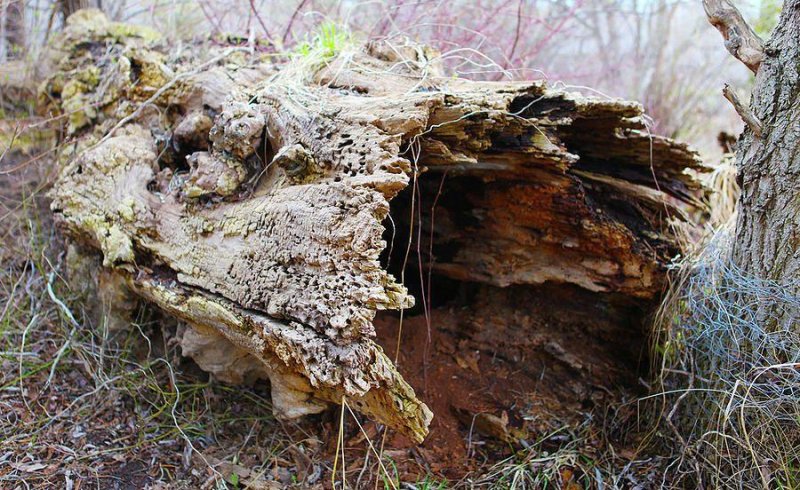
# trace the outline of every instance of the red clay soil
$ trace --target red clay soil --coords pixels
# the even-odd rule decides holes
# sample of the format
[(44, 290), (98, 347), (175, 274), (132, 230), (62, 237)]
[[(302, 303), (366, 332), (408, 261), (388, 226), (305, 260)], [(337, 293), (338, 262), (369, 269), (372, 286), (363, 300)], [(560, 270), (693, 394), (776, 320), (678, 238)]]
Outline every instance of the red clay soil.
[[(399, 370), (434, 413), (429, 436), (415, 454), (428, 469), (451, 478), (459, 478), (484, 462), (483, 455), (495, 460), (520, 447), (520, 440), (533, 441), (566, 423), (578, 423), (586, 413), (614, 402), (636, 390), (643, 337), (639, 329), (636, 305), (620, 306), (616, 299), (561, 285), (557, 287), (525, 287), (499, 288), (480, 286), (473, 288), (468, 308), (455, 304), (432, 309), (430, 315), (419, 314), (403, 318), (398, 362)], [(397, 315), (379, 314), (375, 322), (379, 341), (394, 359), (401, 322)], [(409, 441), (395, 435), (387, 440), (387, 448), (410, 447)]]

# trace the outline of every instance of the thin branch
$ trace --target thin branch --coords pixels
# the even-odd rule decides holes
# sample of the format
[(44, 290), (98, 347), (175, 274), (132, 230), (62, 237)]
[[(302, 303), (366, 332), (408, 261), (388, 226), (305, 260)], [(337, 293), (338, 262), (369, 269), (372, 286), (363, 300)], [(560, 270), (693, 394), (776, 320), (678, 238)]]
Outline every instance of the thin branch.
[(516, 20), (515, 37), (508, 56), (508, 60), (506, 68), (510, 68), (513, 63), (514, 55), (515, 55), (520, 36), (522, 12), (523, 4), (523, 0), (519, 0), (518, 5), (516, 16)]
[(262, 28), (265, 34), (266, 38), (272, 42), (272, 37), (264, 21), (256, 8), (254, 0), (249, 1), (251, 11), (255, 16), (258, 22)]
[(285, 30), (282, 39), (282, 44), (284, 47), (286, 43), (290, 34), (292, 34), (292, 28), (296, 18), (307, 2), (307, 0), (302, 0), (298, 6), (295, 9)]
[(761, 138), (763, 126), (760, 121), (750, 109), (742, 103), (738, 96), (728, 84), (725, 84), (723, 91), (723, 96), (729, 101), (730, 101), (736, 111), (757, 138)]
[(757, 73), (760, 65), (764, 58), (764, 43), (744, 19), (739, 10), (728, 0), (703, 0), (703, 6), (710, 23), (720, 32), (725, 40), (724, 45), (731, 54), (745, 64), (753, 73)]

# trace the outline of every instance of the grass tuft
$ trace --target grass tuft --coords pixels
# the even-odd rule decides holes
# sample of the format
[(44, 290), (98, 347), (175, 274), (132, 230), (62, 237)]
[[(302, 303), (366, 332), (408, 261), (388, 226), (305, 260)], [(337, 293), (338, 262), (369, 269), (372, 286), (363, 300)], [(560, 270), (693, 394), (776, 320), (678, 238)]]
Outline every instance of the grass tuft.
[(665, 484), (671, 487), (697, 486), (707, 488), (800, 488), (800, 333), (794, 320), (800, 308), (800, 299), (789, 292), (798, 290), (797, 277), (780, 284), (751, 277), (736, 268), (728, 258), (734, 230), (732, 221), (717, 232), (701, 252), (680, 264), (677, 280), (659, 315), (660, 337), (657, 341), (661, 392), (658, 396), (661, 441), (673, 450), (673, 461), (666, 474)]
[(306, 34), (306, 40), (297, 44), (294, 49), (293, 54), (293, 58), (300, 58), (313, 59), (318, 62), (324, 62), (330, 60), (346, 48), (354, 46), (355, 42), (352, 34), (346, 27), (330, 21), (325, 21), (318, 26), (316, 31), (312, 32), (310, 36)]

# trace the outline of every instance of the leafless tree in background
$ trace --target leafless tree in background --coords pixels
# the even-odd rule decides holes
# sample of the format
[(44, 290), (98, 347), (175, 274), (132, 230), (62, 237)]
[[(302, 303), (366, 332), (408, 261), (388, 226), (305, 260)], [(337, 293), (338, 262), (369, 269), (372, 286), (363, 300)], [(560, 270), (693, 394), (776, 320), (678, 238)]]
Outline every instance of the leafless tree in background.
[(0, 61), (4, 61), (18, 57), (22, 52), (26, 44), (25, 9), (24, 4), (22, 0), (2, 0), (0, 3)]

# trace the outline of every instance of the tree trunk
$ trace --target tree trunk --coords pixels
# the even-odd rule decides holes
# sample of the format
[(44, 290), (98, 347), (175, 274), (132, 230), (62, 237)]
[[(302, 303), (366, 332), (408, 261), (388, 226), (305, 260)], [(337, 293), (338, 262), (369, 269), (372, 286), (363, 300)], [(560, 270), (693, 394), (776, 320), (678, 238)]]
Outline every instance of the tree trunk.
[(67, 18), (79, 10), (89, 8), (90, 4), (90, 0), (58, 0), (58, 7), (62, 16), (66, 19)]
[[(59, 176), (52, 192), (54, 214), (85, 258), (93, 249), (102, 253), (103, 289), (129, 291), (190, 325), (182, 346), (200, 365), (230, 383), (269, 377), (277, 415), (296, 417), (345, 400), (355, 409), (421, 442), (432, 416), (375, 340), (375, 312), (410, 308), (415, 300), (387, 269), (404, 278), (405, 262), (451, 281), (479, 285), (485, 293), (480, 303), (497, 301), (525, 315), (548, 315), (584, 336), (593, 320), (604, 326), (585, 337), (600, 346), (619, 344), (603, 335), (628, 336), (658, 299), (669, 259), (677, 252), (678, 228), (691, 228), (703, 192), (687, 169), (702, 170), (696, 155), (682, 144), (644, 133), (641, 107), (635, 103), (591, 98), (552, 89), (541, 83), (477, 83), (441, 76), (434, 52), (410, 43), (379, 43), (333, 55), (320, 47), (278, 66), (240, 47), (172, 59), (150, 31), (107, 21), (99, 12), (83, 11), (70, 18), (61, 40), (61, 64), (46, 85), (47, 95), (69, 120)], [(614, 386), (607, 371), (575, 356), (573, 348), (545, 329), (536, 345), (580, 372), (574, 376), (587, 386)], [(575, 314), (577, 300), (597, 304), (595, 319)], [(603, 347), (602, 363), (618, 367), (619, 350)], [(426, 196), (443, 201), (436, 214), (417, 200)], [(550, 305), (537, 288), (552, 288)], [(391, 240), (396, 233), (409, 241)]]
[[(800, 0), (788, 0), (784, 5), (779, 23), (765, 49), (765, 55), (757, 74), (750, 107), (764, 129), (759, 137), (748, 127), (740, 139), (736, 159), (742, 190), (736, 226), (736, 239), (733, 243), (733, 261), (743, 272), (756, 278), (788, 284), (794, 297), (800, 295), (796, 278), (800, 277), (800, 202), (797, 198), (800, 187), (800, 81)], [(797, 311), (788, 316), (776, 315), (790, 322)]]
[(0, 61), (17, 59), (22, 57), (26, 44), (25, 7), (23, 0), (3, 0), (0, 4), (0, 20), (2, 24), (0, 28), (0, 53), (3, 57)]

